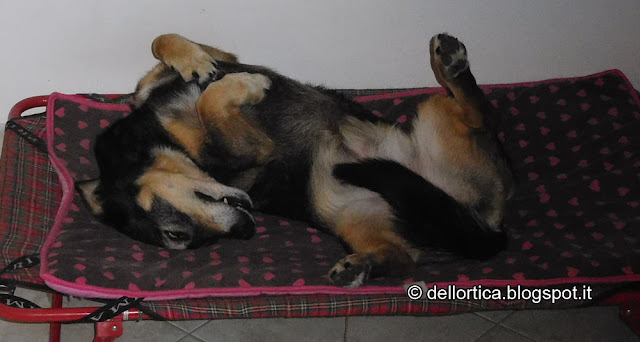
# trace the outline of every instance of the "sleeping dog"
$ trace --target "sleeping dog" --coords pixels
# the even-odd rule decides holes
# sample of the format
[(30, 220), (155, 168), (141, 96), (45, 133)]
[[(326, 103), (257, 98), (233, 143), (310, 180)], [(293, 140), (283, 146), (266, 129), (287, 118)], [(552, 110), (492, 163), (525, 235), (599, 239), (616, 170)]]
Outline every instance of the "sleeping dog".
[(488, 258), (505, 247), (506, 235), (501, 229), (506, 202), (511, 193), (511, 173), (494, 130), (497, 118), (470, 71), (465, 46), (455, 38), (443, 33), (433, 37), (429, 45), (431, 69), (448, 94), (435, 94), (419, 105), (410, 128), (398, 127), (334, 91), (298, 82), (264, 67), (237, 63), (235, 55), (170, 34), (155, 38), (151, 52), (161, 62), (138, 83), (132, 102), (133, 112), (104, 131), (97, 138), (94, 148), (101, 177), (78, 185), (92, 213), (103, 222), (139, 241), (172, 249), (196, 248), (212, 243), (221, 237), (249, 239), (256, 229), (250, 209), (303, 220), (330, 231), (340, 238), (351, 253), (329, 269), (329, 278), (340, 286), (357, 287), (369, 277), (408, 275), (422, 257), (444, 252), (467, 258)]

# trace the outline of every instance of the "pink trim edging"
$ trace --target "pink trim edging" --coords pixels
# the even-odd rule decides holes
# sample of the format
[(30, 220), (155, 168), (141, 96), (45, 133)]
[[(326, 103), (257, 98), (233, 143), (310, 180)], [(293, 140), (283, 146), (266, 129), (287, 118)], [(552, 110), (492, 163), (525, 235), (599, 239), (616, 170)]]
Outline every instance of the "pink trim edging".
[[(72, 101), (99, 109), (122, 111), (130, 111), (129, 105), (106, 104), (92, 101), (81, 96), (53, 93), (48, 99), (46, 124), (48, 149), (50, 159), (61, 181), (63, 197), (51, 231), (41, 251), (41, 262), (40, 276), (48, 286), (55, 290), (76, 296), (98, 298), (143, 297), (149, 300), (166, 300), (182, 298), (195, 298), (213, 296), (229, 297), (244, 296), (252, 296), (264, 294), (277, 295), (293, 294), (298, 295), (324, 294), (349, 295), (384, 294), (404, 294), (403, 286), (365, 286), (355, 289), (348, 289), (332, 286), (322, 286), (229, 288), (213, 288), (182, 290), (154, 291), (136, 291), (104, 288), (91, 285), (83, 285), (62, 280), (48, 273), (47, 256), (51, 245), (57, 236), (70, 207), (74, 193), (74, 182), (69, 172), (63, 165), (53, 149), (54, 129), (54, 118), (53, 109), (56, 100), (60, 99)], [(640, 275), (630, 275), (606, 277), (591, 277), (561, 278), (538, 280), (503, 280), (485, 279), (474, 281), (465, 281), (430, 283), (428, 287), (436, 286), (440, 288), (451, 285), (463, 288), (479, 285), (490, 287), (522, 286), (537, 287), (554, 285), (587, 283), (596, 284), (640, 281)], [(640, 108), (640, 98), (625, 75), (618, 70), (614, 69), (591, 75), (572, 78), (559, 78), (533, 82), (480, 86), (485, 89), (525, 86), (533, 86), (561, 81), (579, 80), (598, 77), (611, 74), (621, 77), (626, 84), (633, 99)], [(398, 93), (356, 97), (356, 101), (362, 102), (441, 92), (443, 88), (427, 88)]]
[(52, 229), (47, 238), (40, 252), (41, 263), (40, 272), (40, 277), (49, 285), (47, 279), (52, 278), (54, 284), (57, 279), (49, 275), (47, 261), (50, 247), (58, 234), (64, 218), (67, 214), (71, 204), (73, 192), (68, 190), (73, 186), (73, 181), (68, 171), (60, 161), (53, 148), (55, 132), (54, 131), (54, 106), (55, 100), (65, 96), (58, 93), (54, 93), (49, 96), (46, 113), (46, 137), (48, 153), (50, 161), (59, 177), (62, 189), (62, 197), (59, 210), (56, 215)]
[[(113, 299), (125, 296), (135, 298), (145, 298), (145, 300), (167, 300), (187, 298), (199, 298), (215, 296), (220, 297), (236, 297), (266, 295), (310, 295), (317, 294), (346, 295), (405, 294), (404, 286), (365, 286), (355, 289), (348, 289), (332, 286), (302, 286), (296, 287), (292, 286), (270, 287), (236, 288), (209, 288), (185, 290), (155, 291), (137, 291), (103, 288), (90, 285), (81, 285), (57, 279), (56, 283), (46, 282), (48, 286), (57, 291), (79, 297)], [(489, 279), (473, 281), (426, 283), (427, 287), (445, 288), (450, 285), (454, 285), (459, 288), (469, 288), (480, 285), (486, 288), (499, 288), (509, 286), (513, 287), (518, 286), (534, 288), (556, 285), (570, 285), (619, 283), (640, 281), (640, 275), (633, 275), (629, 276), (619, 276), (598, 278), (592, 277), (560, 278), (541, 280), (493, 280)]]

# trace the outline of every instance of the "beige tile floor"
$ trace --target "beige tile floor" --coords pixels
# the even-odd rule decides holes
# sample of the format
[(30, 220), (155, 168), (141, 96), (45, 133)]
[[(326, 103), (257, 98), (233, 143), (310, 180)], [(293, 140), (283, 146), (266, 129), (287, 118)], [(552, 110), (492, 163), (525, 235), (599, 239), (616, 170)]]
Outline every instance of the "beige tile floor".
[[(560, 310), (496, 311), (437, 317), (369, 317), (285, 319), (281, 318), (158, 322), (154, 321), (124, 322), (124, 334), (116, 341), (165, 341), (169, 342), (214, 341), (475, 341), (479, 342), (506, 341), (640, 341), (639, 337), (619, 319), (617, 307), (593, 307), (580, 309)], [(0, 342), (48, 341), (48, 324), (23, 324), (0, 321)], [(93, 326), (89, 324), (62, 325), (62, 341), (67, 342), (91, 341), (94, 335)], [(44, 307), (50, 306), (50, 296), (39, 292), (19, 289), (17, 294), (31, 300)], [(65, 299), (64, 307), (92, 305), (97, 306), (95, 302), (77, 299)]]

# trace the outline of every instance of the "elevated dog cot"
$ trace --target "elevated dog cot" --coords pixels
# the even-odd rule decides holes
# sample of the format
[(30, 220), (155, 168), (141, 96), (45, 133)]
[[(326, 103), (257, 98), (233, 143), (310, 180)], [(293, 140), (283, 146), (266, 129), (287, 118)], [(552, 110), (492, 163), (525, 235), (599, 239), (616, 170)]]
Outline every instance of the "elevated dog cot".
[[(257, 235), (249, 241), (226, 240), (197, 250), (177, 251), (142, 244), (94, 221), (74, 189), (74, 182), (97, 177), (91, 146), (97, 132), (130, 113), (126, 96), (52, 94), (23, 100), (12, 109), (6, 128), (0, 171), (0, 268), (1, 294), (0, 318), (25, 322), (52, 322), (52, 341), (59, 335), (59, 322), (92, 322), (98, 325), (96, 340), (110, 340), (120, 335), (122, 319), (159, 319), (174, 320), (269, 317), (314, 317), (361, 315), (441, 315), (484, 310), (546, 308), (566, 308), (598, 304), (620, 304), (624, 319), (638, 331), (640, 320), (638, 284), (640, 277), (640, 172), (640, 101), (637, 93), (621, 71), (613, 70), (584, 77), (482, 87), (502, 120), (499, 134), (519, 180), (504, 223), (511, 239), (508, 249), (488, 261), (461, 261), (420, 266), (411, 279), (373, 279), (361, 288), (349, 290), (333, 286), (325, 275), (331, 266), (346, 253), (336, 238), (304, 223), (257, 212)], [(410, 124), (417, 104), (441, 88), (342, 91), (371, 109), (372, 115), (385, 115), (403, 125)], [(41, 309), (12, 295), (15, 284), (54, 292), (53, 309)], [(406, 287), (419, 281), (423, 290), (456, 286), (458, 298), (408, 298)], [(103, 308), (61, 308), (61, 294), (98, 299), (107, 303)], [(570, 293), (575, 287), (580, 298), (555, 300), (531, 297), (533, 289)], [(496, 290), (506, 296), (508, 287), (522, 290), (526, 297), (518, 298), (473, 295), (463, 289)], [(20, 116), (27, 108), (46, 106), (46, 114)]]

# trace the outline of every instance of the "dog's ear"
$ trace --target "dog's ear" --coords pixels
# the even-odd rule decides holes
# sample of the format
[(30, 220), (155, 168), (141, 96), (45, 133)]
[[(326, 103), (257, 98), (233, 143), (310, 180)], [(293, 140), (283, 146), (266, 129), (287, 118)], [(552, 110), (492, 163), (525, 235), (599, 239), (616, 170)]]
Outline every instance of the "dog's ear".
[(97, 189), (100, 183), (100, 179), (94, 179), (92, 180), (84, 181), (76, 183), (76, 187), (79, 192), (93, 215), (99, 215), (103, 213), (102, 203), (99, 197), (96, 193), (96, 189)]

